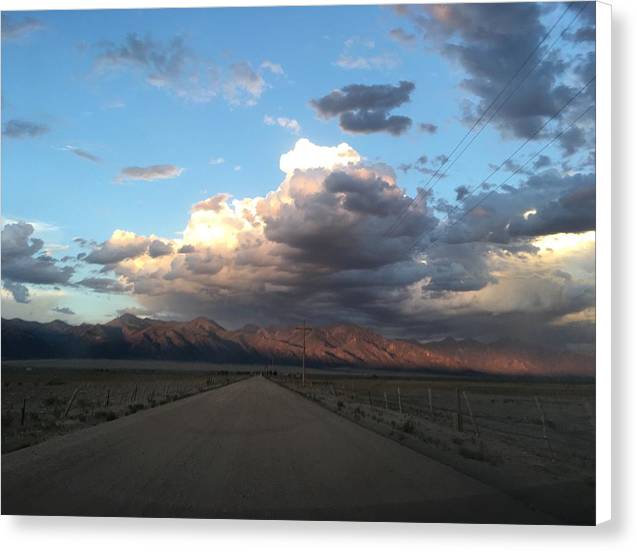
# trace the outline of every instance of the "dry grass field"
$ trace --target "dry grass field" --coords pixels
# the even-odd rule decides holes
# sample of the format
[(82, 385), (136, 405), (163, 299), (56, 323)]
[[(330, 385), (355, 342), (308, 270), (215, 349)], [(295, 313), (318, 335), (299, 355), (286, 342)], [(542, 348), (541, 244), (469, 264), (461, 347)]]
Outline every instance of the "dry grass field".
[(489, 381), (470, 379), (413, 378), (384, 376), (358, 377), (312, 374), (303, 387), (298, 377), (277, 377), (278, 382), (321, 404), (325, 407), (370, 429), (391, 438), (542, 509), (561, 513), (571, 511), (574, 518), (594, 518), (595, 442), (595, 386), (590, 382)]
[(44, 360), (36, 361), (2, 362), (2, 454), (38, 443), (52, 437), (111, 420), (234, 382), (248, 375), (251, 368), (205, 364), (182, 364), (174, 362), (150, 362), (95, 360)]

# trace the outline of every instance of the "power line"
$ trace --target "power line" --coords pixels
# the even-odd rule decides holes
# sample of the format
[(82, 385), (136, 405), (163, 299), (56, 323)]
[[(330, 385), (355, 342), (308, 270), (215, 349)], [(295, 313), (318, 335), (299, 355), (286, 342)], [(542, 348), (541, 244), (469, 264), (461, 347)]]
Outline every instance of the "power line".
[[(531, 136), (500, 164), (483, 180), (469, 191), (465, 197), (469, 197), (491, 178), (493, 176), (509, 161), (527, 145), (533, 140), (555, 119), (578, 97), (585, 91), (596, 78), (594, 75), (588, 82), (587, 82), (556, 112)], [(461, 207), (457, 206), (453, 208), (457, 210)], [(449, 219), (450, 215), (446, 218)]]
[[(431, 176), (425, 185), (426, 189), (417, 193), (390, 228), (385, 232), (386, 236), (391, 234), (400, 224), (411, 207), (429, 192), (444, 176), (439, 172), (449, 162), (451, 158), (499, 99), (505, 91), (513, 82), (532, 58), (574, 4), (570, 2), (549, 30), (528, 56), (518, 69), (469, 129), (441, 164)], [(586, 2), (582, 6), (574, 17), (553, 42), (544, 55), (524, 76), (517, 85), (505, 98), (469, 142), (448, 166), (447, 171), (451, 168), (470, 146), (512, 96), (521, 86), (532, 72), (544, 61), (555, 45), (564, 35), (583, 11)], [(431, 185), (429, 185), (438, 175), (438, 180)]]
[[(471, 208), (467, 210), (457, 219), (447, 226), (447, 230), (452, 227), (458, 224), (492, 195), (501, 188), (512, 178), (527, 165), (541, 154), (545, 150), (558, 140), (561, 136), (571, 128), (585, 115), (595, 106), (591, 105), (582, 112), (570, 123), (532, 156), (515, 170), (515, 171), (497, 186), (491, 190), (476, 202)], [(428, 247), (425, 250), (432, 247), (441, 242), (440, 240), (436, 240)], [(412, 244), (412, 249), (415, 247), (422, 237), (422, 235)]]

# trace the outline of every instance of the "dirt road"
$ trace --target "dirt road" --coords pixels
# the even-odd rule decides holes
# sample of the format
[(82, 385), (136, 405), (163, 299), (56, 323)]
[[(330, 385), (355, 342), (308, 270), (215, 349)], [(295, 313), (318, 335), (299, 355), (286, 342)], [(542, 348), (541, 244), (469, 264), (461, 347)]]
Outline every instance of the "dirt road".
[(236, 518), (523, 523), (550, 523), (554, 519), (531, 510), (502, 493), (340, 417), (263, 378), (255, 377), (235, 384), (100, 425), (2, 456), (2, 514)]

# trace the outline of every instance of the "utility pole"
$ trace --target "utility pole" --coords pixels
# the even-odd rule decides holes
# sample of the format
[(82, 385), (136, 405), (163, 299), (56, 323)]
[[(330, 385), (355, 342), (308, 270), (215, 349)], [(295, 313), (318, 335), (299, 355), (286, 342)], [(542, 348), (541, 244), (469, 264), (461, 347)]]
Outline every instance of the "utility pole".
[(299, 327), (298, 329), (302, 329), (303, 333), (303, 345), (302, 368), (302, 386), (306, 385), (305, 384), (305, 369), (306, 347), (306, 332), (311, 329), (306, 327), (306, 322), (304, 319), (303, 323), (303, 327)]

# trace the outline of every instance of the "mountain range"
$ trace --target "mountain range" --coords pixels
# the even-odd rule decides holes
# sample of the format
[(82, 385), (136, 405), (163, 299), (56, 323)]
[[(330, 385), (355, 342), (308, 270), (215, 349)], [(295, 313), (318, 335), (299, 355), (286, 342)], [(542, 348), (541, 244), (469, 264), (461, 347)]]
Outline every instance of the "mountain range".
[[(210, 319), (198, 318), (188, 322), (153, 320), (125, 314), (107, 323), (72, 325), (58, 320), (47, 323), (10, 319), (1, 319), (2, 359), (69, 358), (93, 358), (198, 361), (217, 363), (300, 365), (303, 351), (303, 328), (265, 328), (249, 325), (237, 330), (228, 330)], [(487, 344), (474, 340), (447, 339), (428, 343), (387, 338), (369, 329), (354, 325), (342, 324), (308, 328), (306, 335), (306, 362), (308, 366), (410, 369), (426, 369), (449, 373), (463, 373), (470, 372), (495, 375), (572, 376), (593, 376), (595, 370), (594, 357), (568, 352), (557, 352), (507, 340)]]

